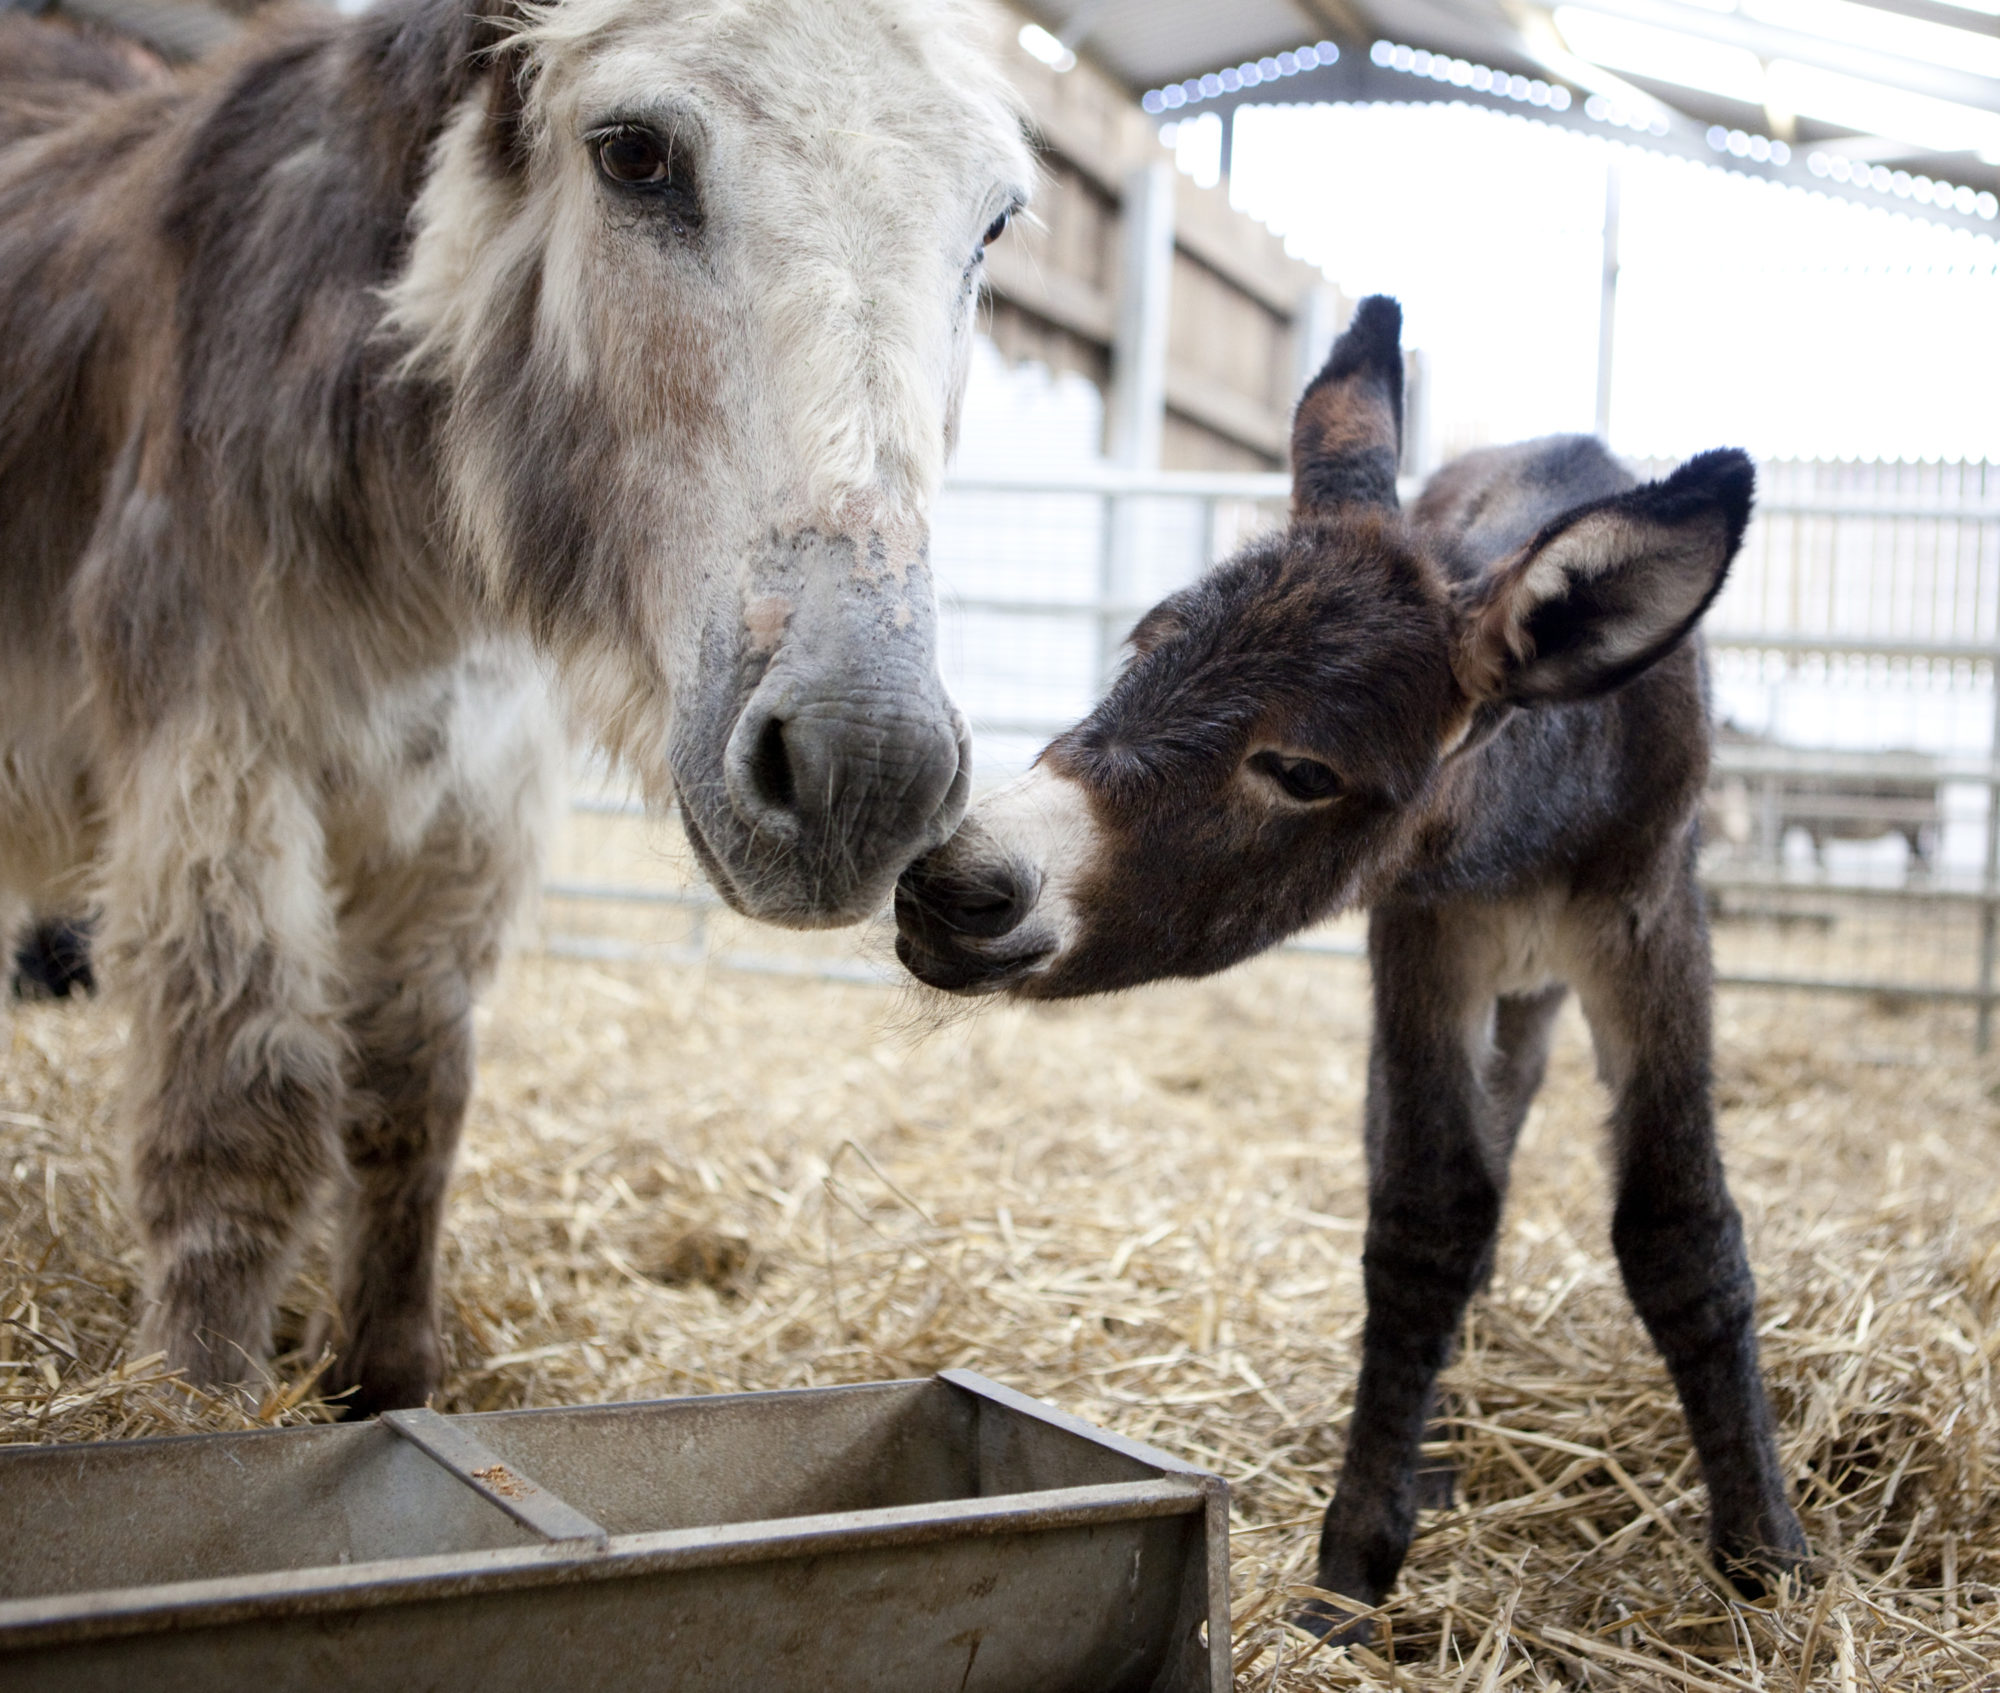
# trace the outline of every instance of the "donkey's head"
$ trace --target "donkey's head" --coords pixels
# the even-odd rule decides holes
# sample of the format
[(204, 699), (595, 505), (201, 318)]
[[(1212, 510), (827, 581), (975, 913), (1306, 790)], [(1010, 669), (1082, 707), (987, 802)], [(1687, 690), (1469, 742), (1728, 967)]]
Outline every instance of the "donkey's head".
[(854, 921), (878, 906), (904, 864), (951, 832), (967, 794), (966, 736), (938, 677), (927, 517), (955, 425), (984, 247), (1001, 233), (1032, 179), (1020, 123), (967, 11), (931, 0), (551, 0), (496, 23), (483, 84), (445, 127), (415, 212), (411, 260), (391, 293), (391, 320), (445, 394), (443, 470), (454, 527), (484, 595), (547, 653), (597, 736), (660, 798), (677, 794), (692, 839), (722, 893), (749, 915), (801, 925)]
[(954, 839), (907, 871), (898, 890), (899, 956), (922, 981), (956, 991), (1063, 997), (1221, 969), (1330, 914), (1385, 893), (1440, 818), (1449, 768), (1473, 755), (1512, 711), (1600, 695), (1641, 673), (1684, 638), (1718, 589), (1747, 522), (1754, 473), (1740, 452), (1703, 454), (1665, 481), (1577, 507), (1483, 572), (1445, 556), (1453, 537), (1406, 524), (1396, 508), (1402, 382), (1398, 307), (1380, 296), (1366, 301), (1299, 405), (1293, 433), (1294, 513), (1286, 532), (1258, 542), (1146, 615), (1132, 635), (1132, 659), (1097, 710), (1051, 745), (1026, 777), (978, 805)]

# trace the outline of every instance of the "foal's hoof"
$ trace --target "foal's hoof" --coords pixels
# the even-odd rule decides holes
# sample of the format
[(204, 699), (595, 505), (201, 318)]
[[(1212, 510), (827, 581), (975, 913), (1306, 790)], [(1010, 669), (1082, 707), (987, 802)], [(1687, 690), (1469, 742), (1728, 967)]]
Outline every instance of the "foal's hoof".
[(1287, 1618), (1293, 1625), (1333, 1646), (1371, 1644), (1375, 1632), (1373, 1615), (1365, 1611), (1358, 1615), (1329, 1599), (1315, 1597), (1305, 1602)]
[(1740, 1600), (1752, 1603), (1771, 1597), (1788, 1577), (1795, 1589), (1811, 1577), (1812, 1563), (1803, 1532), (1794, 1521), (1772, 1536), (1777, 1544), (1761, 1543), (1752, 1545), (1712, 1543), (1709, 1549), (1712, 1564)]
[(379, 1387), (362, 1384), (331, 1400), (342, 1409), (342, 1421), (356, 1422), (373, 1418), (389, 1411), (422, 1408), (427, 1404), (430, 1390), (419, 1391), (413, 1386), (395, 1386)]
[(1449, 1461), (1441, 1459), (1424, 1464), (1414, 1472), (1412, 1480), (1415, 1507), (1419, 1510), (1449, 1510), (1456, 1502), (1458, 1491), (1458, 1468)]

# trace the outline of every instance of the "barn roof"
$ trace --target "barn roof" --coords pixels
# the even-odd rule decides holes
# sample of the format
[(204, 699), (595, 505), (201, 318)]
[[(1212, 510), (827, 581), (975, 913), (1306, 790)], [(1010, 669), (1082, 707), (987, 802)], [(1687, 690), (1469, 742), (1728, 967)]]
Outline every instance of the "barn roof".
[[(1239, 104), (1324, 100), (1449, 100), (1498, 105), (1539, 119), (1874, 204), (1902, 201), (1912, 214), (1993, 233), (2000, 220), (2000, 0), (1012, 0), (1046, 32), (1046, 50), (1085, 52), (1165, 120), (1192, 106), (1226, 115)], [(179, 57), (199, 54), (235, 26), (215, 0), (0, 0), (37, 9), (52, 5), (132, 33)]]
[[(1904, 200), (1912, 213), (1994, 232), (2000, 182), (2000, 0), (1238, 0), (1014, 0), (1065, 48), (1088, 54), (1164, 118), (1269, 101), (1450, 99), (1503, 105), (1546, 120), (1875, 203)], [(1297, 68), (1300, 47), (1337, 46), (1340, 62)], [(1562, 90), (1554, 103), (1523, 100), (1519, 87)]]

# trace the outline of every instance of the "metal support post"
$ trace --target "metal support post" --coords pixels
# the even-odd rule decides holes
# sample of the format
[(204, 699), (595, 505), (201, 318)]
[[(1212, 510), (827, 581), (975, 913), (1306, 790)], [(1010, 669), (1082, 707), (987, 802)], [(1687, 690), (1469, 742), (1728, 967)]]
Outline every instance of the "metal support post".
[(1122, 207), (1121, 270), (1107, 433), (1108, 457), (1121, 468), (1155, 469), (1159, 466), (1163, 428), (1178, 172), (1168, 160), (1157, 159), (1132, 171), (1125, 180)]
[(1993, 690), (1993, 727), (1988, 749), (1986, 827), (1982, 915), (1977, 988), (1979, 996), (1976, 1017), (1975, 1046), (1981, 1056), (1991, 1050), (1996, 999), (1996, 964), (2000, 964), (2000, 645), (1996, 645), (1991, 669)]
[(1342, 300), (1339, 291), (1326, 283), (1310, 287), (1300, 301), (1294, 315), (1294, 395), (1301, 393), (1324, 365), (1339, 330)]
[[(1163, 437), (1178, 173), (1170, 162), (1159, 158), (1130, 172), (1124, 184), (1120, 289), (1107, 434), (1111, 461), (1124, 469), (1157, 470), (1160, 464)], [(1106, 539), (1097, 585), (1100, 604), (1118, 601), (1133, 582), (1139, 546), (1139, 512), (1133, 499), (1110, 498)], [(1107, 678), (1124, 630), (1118, 617), (1100, 613), (1098, 667), (1100, 681)]]
[(1399, 470), (1401, 475), (1425, 481), (1436, 467), (1435, 434), (1432, 400), (1432, 369), (1428, 353), (1424, 349), (1412, 347), (1405, 352), (1405, 370), (1402, 449)]
[(1622, 181), (1622, 165), (1619, 150), (1612, 147), (1607, 153), (1602, 244), (1602, 264), (1595, 428), (1598, 438), (1609, 444), (1610, 436), (1616, 308), (1620, 265), (1620, 208)]

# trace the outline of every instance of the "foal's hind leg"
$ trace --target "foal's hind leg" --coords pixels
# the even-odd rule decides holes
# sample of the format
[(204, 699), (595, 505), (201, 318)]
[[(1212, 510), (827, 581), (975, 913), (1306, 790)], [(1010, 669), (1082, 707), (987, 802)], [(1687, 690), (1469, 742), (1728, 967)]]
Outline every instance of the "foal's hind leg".
[(1580, 984), (1605, 1078), (1614, 1090), (1613, 1132), (1616, 1172), (1613, 1242), (1628, 1293), (1676, 1381), (1710, 1493), (1712, 1548), (1718, 1567), (1753, 1598), (1764, 1589), (1758, 1574), (1794, 1568), (1807, 1552), (1803, 1533), (1788, 1501), (1758, 1360), (1754, 1326), (1754, 1288), (1739, 1215), (1728, 1193), (1714, 1131), (1711, 1096), (1710, 968), (1704, 916), (1690, 868), (1682, 876), (1668, 907)]
[(150, 748), (121, 794), (107, 854), (105, 942), (112, 984), (132, 1016), (122, 1106), (133, 1127), (136, 1210), (149, 1256), (147, 1338), (197, 1384), (221, 1384), (254, 1377), (268, 1357), (272, 1306), (292, 1263), (305, 1216), (336, 1164), (335, 1137), (342, 1091), (341, 1041), (327, 992), (332, 918), (321, 875), (319, 824), (310, 802), (286, 773), (231, 760), (222, 749), (176, 745)]
[(1555, 985), (1530, 994), (1500, 996), (1495, 1005), (1494, 1050), (1487, 1068), (1487, 1086), (1492, 1105), (1492, 1129), (1502, 1163), (1510, 1158), (1527, 1114), (1545, 1076), (1555, 1021), (1568, 992), (1567, 986)]
[[(1555, 1021), (1569, 990), (1558, 984), (1529, 994), (1499, 996), (1494, 1005), (1492, 1047), (1484, 1068), (1486, 1101), (1485, 1134), (1495, 1170), (1505, 1173), (1523, 1124), (1545, 1074)], [(1416, 1502), (1419, 1508), (1445, 1508), (1453, 1503), (1458, 1472), (1446, 1459), (1425, 1462), (1416, 1472)], [(1428, 1422), (1430, 1439), (1437, 1440), (1448, 1436), (1448, 1420), (1434, 1401)], [(1481, 1288), (1491, 1276), (1492, 1258), (1490, 1250), (1476, 1281)]]

